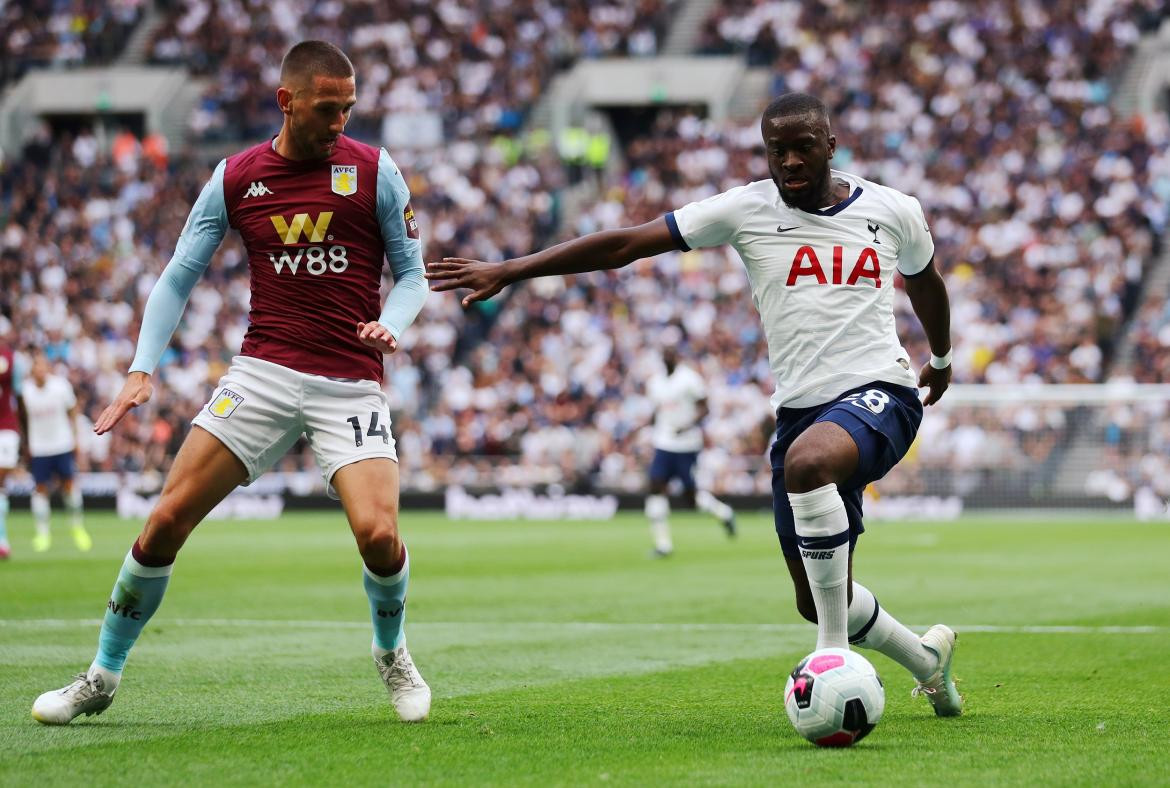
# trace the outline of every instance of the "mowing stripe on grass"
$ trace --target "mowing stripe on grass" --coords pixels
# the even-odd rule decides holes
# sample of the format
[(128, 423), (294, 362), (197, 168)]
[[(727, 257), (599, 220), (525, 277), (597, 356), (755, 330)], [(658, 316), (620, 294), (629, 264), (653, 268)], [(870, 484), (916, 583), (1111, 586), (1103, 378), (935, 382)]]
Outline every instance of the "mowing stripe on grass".
[[(810, 624), (692, 623), (675, 622), (653, 623), (619, 622), (534, 622), (530, 621), (468, 622), (423, 622), (411, 622), (410, 627), (414, 631), (432, 628), (471, 628), (480, 629), (489, 624), (513, 628), (554, 629), (581, 631), (687, 631), (783, 633), (808, 631), (814, 627)], [(1121, 635), (1170, 633), (1170, 627), (1160, 626), (1004, 625), (962, 624), (952, 626), (959, 633), (968, 632), (998, 634), (1117, 634)], [(271, 619), (179, 618), (175, 619), (160, 619), (159, 623), (172, 626), (199, 627), (248, 628), (265, 627), (338, 630), (369, 630), (369, 622), (316, 620), (289, 620)], [(102, 619), (0, 619), (0, 627), (41, 628), (98, 627)], [(927, 631), (929, 625), (910, 625), (914, 630)]]

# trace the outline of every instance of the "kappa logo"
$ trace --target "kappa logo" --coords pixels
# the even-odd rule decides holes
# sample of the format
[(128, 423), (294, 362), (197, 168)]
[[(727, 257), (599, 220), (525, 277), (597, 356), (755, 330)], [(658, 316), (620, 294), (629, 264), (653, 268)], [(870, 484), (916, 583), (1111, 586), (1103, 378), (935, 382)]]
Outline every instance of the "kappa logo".
[(319, 243), (325, 240), (333, 212), (320, 212), (315, 221), (306, 213), (295, 214), (291, 223), (286, 222), (284, 216), (273, 216), (269, 217), (282, 243), (286, 245), (291, 245), (300, 242), (302, 232), (306, 234), (310, 242)]
[(332, 165), (332, 181), (331, 186), (333, 192), (342, 196), (348, 196), (357, 192), (357, 165)]
[(267, 187), (262, 182), (258, 181), (251, 183), (248, 189), (245, 193), (242, 199), (246, 199), (250, 197), (258, 197), (272, 195), (275, 193)]
[(244, 400), (242, 396), (229, 389), (224, 388), (208, 407), (210, 414), (218, 418), (226, 419), (232, 415), (232, 414)]

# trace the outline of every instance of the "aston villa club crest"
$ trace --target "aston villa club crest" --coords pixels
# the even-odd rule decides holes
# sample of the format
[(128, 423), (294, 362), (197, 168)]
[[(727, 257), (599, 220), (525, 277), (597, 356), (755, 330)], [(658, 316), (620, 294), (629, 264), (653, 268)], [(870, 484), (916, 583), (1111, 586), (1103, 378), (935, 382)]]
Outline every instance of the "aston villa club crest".
[(348, 196), (357, 192), (357, 165), (332, 165), (332, 191), (337, 194), (343, 196)]

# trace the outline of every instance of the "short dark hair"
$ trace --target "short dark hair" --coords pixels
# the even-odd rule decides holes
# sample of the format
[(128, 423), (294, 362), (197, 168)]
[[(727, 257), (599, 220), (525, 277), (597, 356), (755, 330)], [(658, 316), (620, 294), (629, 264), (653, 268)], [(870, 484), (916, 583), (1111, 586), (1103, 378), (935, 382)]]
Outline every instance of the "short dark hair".
[(782, 95), (771, 102), (764, 111), (761, 124), (765, 125), (775, 118), (796, 116), (809, 114), (824, 119), (827, 125), (828, 119), (828, 112), (826, 106), (819, 98), (805, 93), (794, 92)]
[(294, 45), (282, 60), (280, 77), (281, 85), (287, 87), (294, 83), (317, 75), (342, 78), (352, 77), (356, 74), (352, 63), (342, 50), (333, 44), (320, 40), (307, 40)]

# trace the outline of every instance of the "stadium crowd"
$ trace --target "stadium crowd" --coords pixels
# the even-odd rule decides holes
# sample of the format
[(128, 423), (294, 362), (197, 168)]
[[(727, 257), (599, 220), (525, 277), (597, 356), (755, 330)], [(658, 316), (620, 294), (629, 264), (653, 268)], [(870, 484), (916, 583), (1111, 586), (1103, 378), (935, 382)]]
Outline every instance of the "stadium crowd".
[(13, 3), (0, 3), (0, 86), (21, 76), (31, 68), (67, 67), (108, 63), (122, 50), (129, 36), (141, 18), (145, 0), (23, 0)]
[[(1170, 193), (1170, 128), (1115, 118), (1107, 106), (1109, 76), (1125, 59), (1139, 32), (1137, 10), (1154, 3), (1020, 5), (1018, 14), (959, 9), (947, 2), (881, 3), (858, 25), (859, 3), (720, 3), (703, 48), (753, 43), (777, 75), (774, 92), (806, 89), (827, 99), (839, 138), (836, 166), (913, 193), (923, 202), (952, 296), (956, 382), (1079, 383), (1106, 380), (1119, 332), (1159, 247)], [(560, 199), (566, 175), (547, 138), (511, 135), (555, 68), (576, 56), (654, 52), (664, 33), (666, 1), (622, 5), (519, 3), (503, 18), (489, 4), (386, 5), (348, 3), (259, 5), (187, 0), (176, 4), (150, 49), (156, 61), (182, 61), (213, 78), (195, 130), (203, 137), (251, 143), (277, 129), (270, 93), (281, 51), (307, 27), (275, 19), (286, 6), (349, 46), (365, 89), (350, 129), (359, 139), (381, 140), (383, 113), (438, 113), (446, 147), (393, 147), (411, 188), (430, 260), (449, 255), (500, 260), (588, 231), (646, 221), (689, 202), (767, 175), (756, 121), (716, 125), (685, 109), (661, 111), (653, 128), (625, 145), (620, 171), (600, 183), (596, 197), (561, 225)], [(652, 413), (643, 389), (664, 343), (678, 344), (708, 382), (711, 408), (700, 477), (719, 493), (766, 493), (771, 384), (762, 334), (739, 259), (727, 249), (663, 255), (621, 271), (525, 284), (465, 314), (454, 297), (433, 295), (386, 370), (406, 488), (555, 483), (578, 489), (642, 489)], [(130, 359), (145, 296), (168, 258), (192, 200), (213, 165), (181, 151), (165, 162), (134, 149), (115, 163), (87, 132), (52, 137), (43, 129), (0, 176), (0, 299), (19, 347), (42, 347), (68, 368), (89, 419), (110, 399)], [(247, 270), (238, 236), (232, 235), (195, 294), (161, 372), (155, 400), (112, 435), (87, 447), (90, 468), (164, 471), (188, 423), (242, 339), (247, 313)], [(957, 407), (928, 417), (951, 441), (930, 444), (936, 460), (962, 471), (990, 456), (1024, 458), (1043, 474), (1068, 446), (1068, 413), (1024, 409), (1007, 419)], [(1140, 313), (1135, 378), (1167, 380), (1167, 301), (1154, 298)], [(906, 299), (899, 296), (899, 325), (915, 360), (928, 355)], [(312, 457), (301, 445), (279, 465), (284, 470), (312, 469)]]
[(417, 145), (421, 136), (434, 143), (516, 131), (556, 69), (582, 57), (655, 55), (668, 23), (671, 0), (599, 3), (582, 0), (559, 4), (540, 0), (417, 3), (406, 0), (372, 3), (293, 0), (275, 4), (179, 0), (150, 44), (153, 62), (181, 64), (212, 80), (193, 121), (195, 133), (205, 139), (249, 139), (271, 133), (281, 119), (268, 97), (284, 52), (310, 29), (315, 37), (337, 42), (351, 58), (363, 81), (350, 129), (358, 137), (381, 138), (384, 118), (394, 119), (400, 134)]

